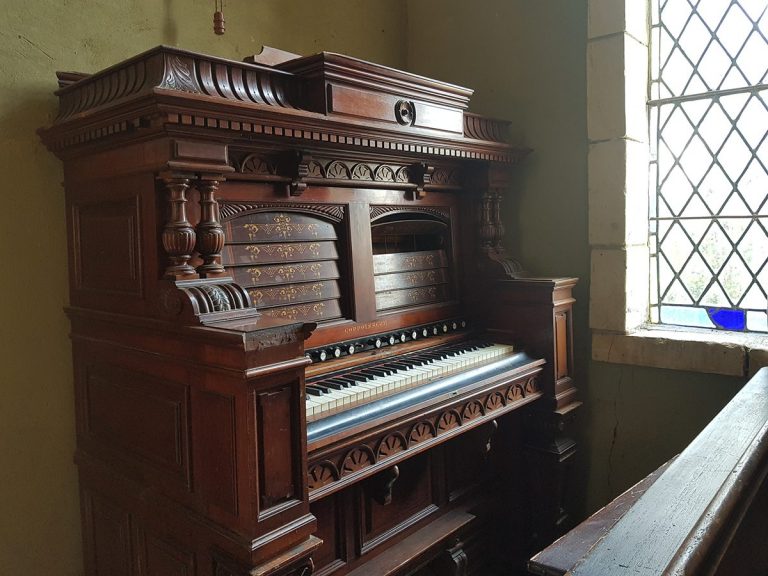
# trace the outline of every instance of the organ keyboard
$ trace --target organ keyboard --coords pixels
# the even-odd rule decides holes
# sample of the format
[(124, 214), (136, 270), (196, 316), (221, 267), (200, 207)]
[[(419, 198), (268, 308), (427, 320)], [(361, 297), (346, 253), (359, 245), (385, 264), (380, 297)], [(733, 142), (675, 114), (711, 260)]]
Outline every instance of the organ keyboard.
[(40, 136), (64, 162), (77, 430), (86, 574), (193, 574), (200, 576), (318, 576), (483, 573), (491, 560), (511, 564), (528, 557), (523, 543), (554, 536), (567, 522), (562, 498), (575, 445), (562, 434), (579, 403), (572, 377), (572, 294), (575, 278), (520, 278), (504, 250), (501, 204), (512, 168), (528, 153), (505, 142), (506, 123), (467, 113), (472, 90), (332, 53), (301, 57), (271, 50), (266, 61), (238, 62), (161, 46), (94, 74), (60, 73), (59, 116)]
[(338, 373), (308, 381), (306, 386), (307, 421), (311, 422), (382, 398), (424, 385), (437, 379), (483, 365), (502, 364), (502, 360), (512, 354), (514, 347), (504, 344), (495, 344), (480, 340), (459, 343), (406, 354), (382, 361), (364, 365), (351, 371)]

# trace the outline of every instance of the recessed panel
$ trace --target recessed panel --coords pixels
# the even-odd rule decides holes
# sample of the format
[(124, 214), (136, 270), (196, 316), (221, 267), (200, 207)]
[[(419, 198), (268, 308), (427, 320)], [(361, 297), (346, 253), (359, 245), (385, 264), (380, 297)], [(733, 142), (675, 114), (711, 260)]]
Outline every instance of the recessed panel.
[(111, 365), (103, 364), (88, 367), (86, 381), (87, 433), (91, 439), (138, 461), (143, 466), (147, 466), (176, 475), (185, 485), (189, 485), (188, 454), (189, 435), (187, 415), (188, 411), (188, 391), (185, 385), (156, 378), (146, 374)]
[(73, 242), (76, 288), (82, 290), (89, 290), (137, 295), (141, 294), (138, 199), (136, 197), (118, 201), (73, 205), (72, 209), (73, 227)]

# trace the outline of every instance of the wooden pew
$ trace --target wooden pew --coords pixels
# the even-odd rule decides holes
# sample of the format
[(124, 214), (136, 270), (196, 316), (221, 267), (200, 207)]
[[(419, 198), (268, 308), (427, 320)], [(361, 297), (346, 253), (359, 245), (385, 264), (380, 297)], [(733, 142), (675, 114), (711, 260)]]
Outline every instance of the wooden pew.
[(541, 576), (614, 576), (623, 574), (637, 576), (679, 575), (694, 576), (765, 576), (768, 572), (768, 374), (768, 368), (762, 368), (693, 441), (683, 452), (530, 560), (528, 564), (529, 573)]

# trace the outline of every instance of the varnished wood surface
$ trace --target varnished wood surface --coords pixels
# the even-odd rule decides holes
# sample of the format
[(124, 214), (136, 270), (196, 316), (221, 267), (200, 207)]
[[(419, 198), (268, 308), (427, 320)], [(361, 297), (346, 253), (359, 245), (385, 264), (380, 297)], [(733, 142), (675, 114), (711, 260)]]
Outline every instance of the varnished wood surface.
[[(765, 480), (768, 473), (768, 369), (763, 368), (661, 474), (606, 533), (577, 529), (578, 535), (595, 538), (584, 555), (576, 559), (566, 549), (574, 538), (570, 535), (533, 559), (538, 574), (558, 574), (564, 568), (572, 576), (597, 576), (623, 574), (655, 576), (662, 575), (747, 574), (764, 575), (768, 569), (768, 560), (763, 552), (768, 531), (766, 516)], [(739, 533), (744, 518), (762, 518), (762, 522), (750, 522), (750, 532)], [(721, 573), (718, 567), (725, 556), (728, 570)], [(732, 546), (738, 546), (741, 557), (730, 554)], [(740, 543), (745, 537), (753, 549)], [(618, 510), (624, 505), (617, 503), (611, 506)], [(574, 552), (583, 551), (583, 547), (577, 546)]]
[[(268, 51), (266, 65), (238, 62), (160, 46), (95, 74), (62, 74), (58, 116), (40, 137), (64, 162), (77, 425), (86, 575), (141, 573), (169, 576), (307, 576), (315, 566), (317, 575), (422, 573), (459, 576), (481, 570), (495, 534), (505, 532), (517, 544), (498, 559), (519, 561), (530, 534), (557, 531), (573, 443), (559, 438), (567, 423), (563, 414), (574, 406), (571, 281), (499, 284), (509, 270), (498, 203), (510, 184), (508, 171), (528, 153), (505, 142), (506, 122), (465, 113), (472, 90), (328, 52), (304, 58)], [(454, 395), (372, 419), (307, 448), (305, 378), (463, 337), (459, 332), (443, 334), (442, 323), (464, 321), (479, 335), (495, 329), (495, 341), (521, 344), (533, 359), (526, 367), (467, 385)], [(400, 338), (407, 329), (432, 327), (431, 337), (371, 353), (371, 337)], [(360, 353), (310, 367), (305, 352), (358, 343)], [(531, 515), (516, 513), (531, 501)], [(568, 447), (553, 456), (551, 446)]]
[(616, 524), (669, 466), (671, 461), (665, 464), (591, 516), (545, 549), (534, 556), (528, 563), (528, 573), (540, 576), (565, 576)]

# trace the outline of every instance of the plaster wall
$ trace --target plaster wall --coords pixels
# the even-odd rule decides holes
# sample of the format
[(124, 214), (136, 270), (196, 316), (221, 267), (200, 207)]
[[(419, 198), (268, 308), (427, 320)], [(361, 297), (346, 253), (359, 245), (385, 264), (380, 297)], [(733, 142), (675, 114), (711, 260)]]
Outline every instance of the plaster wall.
[(82, 574), (79, 503), (73, 454), (75, 443), (73, 390), (68, 323), (62, 309), (67, 303), (65, 220), (61, 163), (40, 144), (34, 130), (51, 122), (56, 112), (56, 69), (94, 72), (161, 43), (236, 59), (258, 52), (263, 43), (305, 55), (322, 50), (338, 51), (397, 67), (405, 66), (404, 1), (351, 0), (236, 0), (226, 2), (227, 32), (217, 38), (211, 30), (213, 2), (202, 0), (136, 0), (91, 2), (84, 0), (2, 0), (4, 24), (0, 29), (0, 164), (3, 176), (2, 193), (0, 261), (4, 262), (0, 294), (3, 303), (0, 336), (0, 575), (39, 574), (73, 576)]
[(411, 71), (474, 88), (473, 111), (510, 120), (512, 141), (534, 150), (518, 169), (513, 194), (504, 200), (509, 250), (534, 274), (579, 277), (575, 327), (577, 378), (585, 404), (576, 424), (580, 453), (573, 480), (580, 514), (591, 513), (680, 451), (739, 389), (743, 382), (737, 378), (591, 362), (589, 319), (590, 252), (588, 233), (587, 146), (587, 0), (574, 0), (408, 0), (408, 66)]

